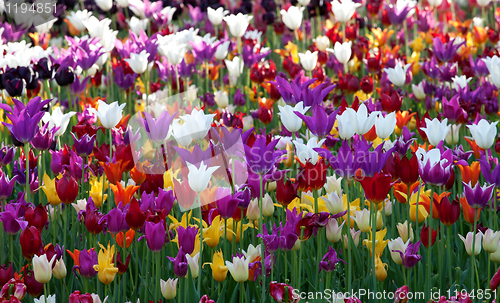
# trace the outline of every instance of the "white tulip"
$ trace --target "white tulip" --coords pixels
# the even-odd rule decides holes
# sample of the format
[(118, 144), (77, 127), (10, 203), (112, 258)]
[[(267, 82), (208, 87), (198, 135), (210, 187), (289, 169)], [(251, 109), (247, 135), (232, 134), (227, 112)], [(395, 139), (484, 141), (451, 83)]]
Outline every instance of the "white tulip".
[(202, 161), (199, 165), (199, 168), (192, 164), (188, 162), (186, 162), (189, 171), (188, 176), (188, 182), (192, 190), (198, 193), (202, 192), (206, 189), (211, 178), (213, 174), (220, 166), (208, 167)]
[(456, 124), (452, 124), (450, 130), (446, 136), (445, 140), (447, 144), (452, 145), (458, 144), (459, 138), (459, 129), (460, 131), (461, 124), (455, 125)]
[(410, 241), (406, 241), (406, 244), (401, 237), (396, 238), (398, 239), (389, 240), (388, 245), (389, 250), (392, 258), (395, 263), (400, 265), (404, 264), (403, 263), (400, 253), (394, 250), (401, 251), (404, 256), (406, 249), (410, 243)]
[(331, 214), (338, 214), (344, 211), (343, 200), (343, 196), (342, 191), (338, 192), (334, 192), (328, 193), (325, 198), (325, 196), (321, 196), (320, 198), (325, 204), (328, 210)]
[(162, 44), (158, 46), (158, 50), (160, 54), (166, 57), (169, 63), (173, 65), (177, 65), (181, 63), (187, 51), (187, 45), (185, 44), (170, 43), (168, 44)]
[(190, 254), (186, 254), (186, 256), (188, 263), (192, 276), (193, 279), (196, 279), (199, 275), (199, 260), (200, 254), (199, 252), (193, 257), (192, 258)]
[(329, 242), (335, 243), (337, 242), (341, 239), (342, 233), (342, 228), (345, 223), (345, 221), (344, 220), (340, 226), (339, 225), (337, 219), (331, 218), (330, 218), (327, 225), (325, 226), (326, 232), (326, 236)]
[(213, 8), (209, 7), (207, 9), (207, 13), (209, 21), (215, 26), (217, 26), (221, 24), (225, 15), (226, 15), (230, 12), (228, 10), (224, 10), (224, 8), (222, 7), (217, 8), (219, 9), (214, 10)]
[(403, 67), (399, 61), (394, 68), (384, 68), (384, 72), (386, 72), (389, 80), (393, 84), (397, 86), (402, 86), (405, 84), (406, 80), (406, 73), (411, 64), (407, 64)]
[(491, 82), (498, 88), (500, 88), (500, 59), (499, 57), (495, 55), (495, 56), (482, 59), (485, 63), (487, 67), (490, 74), (489, 77)]
[(243, 37), (249, 25), (249, 22), (252, 20), (253, 16), (243, 15), (245, 14), (239, 13), (236, 15), (230, 15), (223, 18), (224, 22), (225, 21), (229, 28), (230, 33), (234, 36), (234, 37), (239, 38)]
[(72, 117), (77, 113), (72, 111), (65, 114), (63, 114), (61, 109), (62, 108), (58, 107), (53, 110), (52, 115), (46, 112), (41, 120), (45, 123), (49, 123), (48, 129), (51, 129), (55, 127), (59, 127), (60, 128), (56, 131), (55, 136), (60, 136), (64, 134), (67, 128), (71, 118)]
[(484, 7), (488, 6), (491, 2), (491, 0), (477, 0), (476, 2), (480, 7)]
[(203, 110), (193, 109), (191, 113), (192, 114), (180, 116), (180, 118), (184, 121), (186, 126), (186, 130), (191, 138), (195, 141), (202, 139), (206, 136), (210, 128), (213, 121), (214, 114), (204, 114)]
[(347, 108), (345, 112), (347, 112), (350, 117), (351, 123), (355, 133), (359, 135), (363, 135), (367, 133), (374, 125), (376, 119), (380, 112), (376, 111), (368, 114), (367, 108), (365, 104), (361, 104), (356, 112), (351, 108)]
[(115, 5), (116, 3), (117, 7), (124, 8), (128, 8), (129, 4), (129, 0), (115, 0)]
[(232, 61), (230, 61), (226, 59), (225, 62), (228, 72), (231, 84), (233, 85), (236, 84), (237, 80), (243, 72), (244, 64), (243, 60), (239, 57), (237, 56), (235, 57), (234, 57)]
[(363, 232), (369, 232), (371, 231), (370, 222), (370, 211), (367, 209), (362, 209), (364, 210), (359, 210), (355, 212), (355, 216), (354, 219), (359, 229)]
[(230, 43), (230, 41), (228, 40), (220, 44), (219, 45), (214, 55), (217, 60), (223, 60), (228, 54), (228, 50)]
[(336, 20), (339, 22), (344, 23), (348, 22), (352, 17), (354, 14), (357, 8), (361, 6), (361, 4), (360, 3), (356, 3), (351, 0), (343, 0), (340, 2), (339, 0), (335, 0), (331, 2), (331, 9), (334, 15)]
[(287, 26), (290, 30), (294, 31), (300, 28), (302, 22), (304, 7), (299, 8), (295, 6), (290, 6), (287, 12), (283, 8), (280, 12), (282, 16), (282, 20), (286, 27)]
[(478, 231), (475, 235), (475, 244), (473, 249), (473, 245), (474, 235), (472, 232), (468, 232), (465, 238), (461, 235), (460, 234), (458, 235), (463, 242), (467, 253), (470, 257), (471, 256), (473, 251), (475, 256), (477, 256), (481, 252), (482, 242), (483, 233), (482, 232), (478, 230)]
[(214, 92), (214, 99), (217, 105), (221, 108), (226, 108), (228, 105), (229, 101), (227, 92), (222, 90), (221, 90)]
[(413, 93), (418, 100), (422, 100), (426, 98), (426, 95), (424, 91), (423, 85), (423, 81), (418, 84), (419, 85), (412, 84), (412, 89)]
[(133, 17), (129, 19), (131, 20), (127, 20), (129, 27), (135, 34), (139, 36), (141, 32), (142, 31), (146, 31), (149, 21), (149, 19), (138, 19), (137, 17), (133, 16), (131, 16)]
[(439, 6), (440, 6), (443, 1), (444, 0), (429, 0), (427, 1), (430, 6), (434, 8), (438, 7)]
[(339, 137), (344, 140), (350, 139), (355, 133), (355, 131), (351, 122), (351, 118), (349, 114), (346, 109), (341, 115), (337, 115), (337, 125)]
[(304, 102), (299, 102), (293, 107), (289, 105), (284, 106), (278, 105), (279, 111), (278, 115), (280, 116), (280, 120), (287, 130), (293, 133), (301, 129), (303, 121), (300, 117), (295, 114), (295, 112), (299, 112), (304, 115), (310, 107), (304, 107)]
[(385, 118), (381, 115), (377, 116), (379, 117), (375, 120), (375, 128), (377, 136), (384, 140), (390, 136), (394, 131), (396, 124), (397, 120), (396, 119), (395, 112), (394, 112), (387, 114)]
[(38, 298), (34, 298), (34, 303), (56, 303), (56, 296), (55, 294), (50, 296), (45, 297), (45, 295), (42, 295)]
[(301, 163), (305, 164), (308, 161), (314, 165), (316, 165), (316, 164), (318, 160), (318, 153), (313, 149), (316, 148), (320, 148), (323, 144), (326, 139), (321, 139), (323, 140), (318, 141), (316, 137), (312, 137), (308, 140), (307, 144), (304, 144), (296, 140), (293, 141), (294, 144), (296, 149), (296, 155), (299, 159)]
[(96, 5), (102, 10), (102, 11), (107, 12), (111, 9), (113, 5), (113, 1), (111, 0), (95, 0)]
[(80, 31), (80, 32), (85, 30), (86, 28), (84, 24), (84, 22), (90, 20), (88, 19), (92, 16), (92, 12), (88, 12), (87, 10), (80, 10), (75, 12), (71, 11), (69, 15), (66, 16), (66, 18), (73, 26), (76, 30)]
[(493, 253), (497, 251), (500, 247), (500, 232), (498, 231), (494, 231), (488, 228), (483, 236), (483, 248), (486, 252), (491, 253)]
[(143, 74), (148, 68), (148, 59), (149, 55), (146, 50), (142, 50), (139, 54), (133, 53), (130, 54), (130, 58), (124, 59), (129, 65), (132, 70), (137, 74)]
[(446, 117), (443, 121), (439, 121), (439, 119), (435, 118), (431, 120), (425, 117), (426, 127), (419, 128), (424, 131), (426, 134), (430, 144), (436, 147), (441, 141), (445, 140), (446, 136), (450, 130), (450, 126), (447, 124), (448, 120)]
[(173, 122), (171, 127), (172, 131), (172, 135), (180, 146), (186, 147), (191, 143), (192, 139), (189, 133), (188, 128), (186, 123), (180, 124), (180, 119), (175, 119)]
[(101, 100), (98, 100), (98, 109), (90, 108), (89, 110), (98, 117), (100, 122), (102, 126), (108, 129), (114, 128), (121, 120), (123, 116), (123, 108), (127, 105), (124, 103), (119, 106), (118, 101), (108, 104)]
[(490, 123), (485, 119), (481, 119), (477, 124), (471, 125), (467, 125), (467, 127), (471, 133), (477, 145), (483, 149), (487, 150), (494, 144), (497, 136), (497, 127), (498, 121)]
[(312, 52), (312, 53), (308, 50), (304, 53), (299, 53), (298, 55), (300, 59), (300, 62), (303, 68), (307, 71), (311, 71), (316, 67), (318, 56), (317, 57), (318, 52), (316, 51)]
[(327, 51), (332, 52), (340, 63), (345, 64), (349, 61), (352, 53), (351, 47), (352, 43), (351, 41), (342, 43), (336, 42), (333, 50), (331, 49), (327, 49)]
[(472, 80), (472, 78), (468, 78), (464, 75), (460, 76), (456, 76), (452, 78), (453, 83), (452, 88), (456, 90), (462, 89), (467, 87), (468, 83)]
[(330, 45), (330, 39), (326, 36), (321, 36), (321, 35), (314, 39), (313, 40), (313, 41), (318, 49), (318, 50), (322, 51), (326, 51), (327, 49)]

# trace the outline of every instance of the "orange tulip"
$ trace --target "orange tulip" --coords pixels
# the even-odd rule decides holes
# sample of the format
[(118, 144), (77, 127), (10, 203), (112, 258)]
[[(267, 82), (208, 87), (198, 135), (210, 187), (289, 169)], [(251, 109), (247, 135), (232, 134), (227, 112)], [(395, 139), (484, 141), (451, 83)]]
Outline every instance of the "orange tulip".
[[(130, 247), (130, 246), (133, 241), (135, 236), (135, 231), (132, 229), (128, 229), (130, 230), (125, 233), (125, 241), (126, 248)], [(114, 235), (112, 235), (118, 245), (123, 248), (124, 240), (123, 241), (124, 233), (122, 232), (121, 232), (116, 235), (116, 239)]]
[(484, 151), (484, 149), (480, 148), (476, 143), (474, 139), (466, 137), (464, 137), (465, 139), (469, 144), (474, 153), (473, 153), (476, 159), (480, 159), (481, 157), (481, 151)]
[[(461, 197), (460, 199), (460, 203), (462, 206), (462, 211), (464, 218), (468, 223), (473, 224), (474, 222), (474, 214), (476, 209), (470, 207), (465, 197)], [(477, 209), (477, 214), (476, 221), (479, 221), (481, 210), (479, 209)]]
[(399, 111), (397, 112), (396, 113), (396, 126), (397, 126), (396, 130), (395, 130), (398, 135), (400, 135), (403, 128), (403, 127), (407, 125), (412, 117), (415, 116), (416, 112), (415, 113), (411, 113), (408, 111), (402, 111), (404, 112)]
[(99, 162), (100, 164), (104, 169), (106, 176), (108, 179), (110, 183), (115, 184), (115, 185), (121, 181), (125, 166), (122, 160), (120, 160), (115, 163), (111, 162), (106, 163), (104, 162)]
[(137, 165), (143, 165), (138, 163), (134, 167), (130, 172), (131, 178), (133, 179), (135, 183), (139, 185), (143, 183), (146, 179), (146, 174), (144, 174), (141, 170), (136, 168)]
[(139, 186), (130, 185), (124, 188), (122, 184), (119, 182), (115, 184), (117, 185), (111, 184), (110, 185), (115, 197), (115, 204), (118, 205), (121, 201), (122, 205), (127, 205), (130, 201), (132, 197), (139, 188)]
[(462, 181), (466, 183), (472, 182), (470, 183), (474, 187), (478, 181), (479, 176), (481, 171), (480, 164), (478, 161), (473, 161), (470, 166), (468, 166), (458, 165), (462, 175)]
[[(402, 182), (398, 182), (393, 185), (394, 187), (393, 186), (394, 195), (398, 202), (405, 204), (407, 203), (407, 192), (408, 190), (406, 185)], [(419, 183), (419, 181), (416, 182), (410, 185), (410, 191), (412, 194), (414, 190), (418, 187)]]

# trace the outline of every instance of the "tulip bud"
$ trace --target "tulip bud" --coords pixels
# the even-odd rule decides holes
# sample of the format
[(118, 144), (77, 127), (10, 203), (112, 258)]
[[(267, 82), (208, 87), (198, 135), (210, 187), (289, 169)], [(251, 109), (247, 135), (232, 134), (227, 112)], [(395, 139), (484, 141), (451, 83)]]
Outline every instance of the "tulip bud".
[(498, 249), (494, 252), (489, 254), (489, 259), (494, 262), (496, 263), (500, 263), (500, 248)]
[(387, 276), (387, 267), (388, 267), (386, 263), (383, 263), (379, 255), (376, 255), (375, 262), (375, 274), (377, 279), (381, 282), (385, 280)]
[[(356, 247), (359, 245), (360, 235), (361, 235), (361, 231), (356, 231), (355, 229), (351, 228), (350, 230), (351, 236), (353, 243)], [(343, 234), (343, 241), (344, 247), (347, 251), (349, 248), (348, 236)]]
[[(424, 247), (428, 248), (429, 246), (429, 227), (424, 224), (422, 228), (421, 235), (421, 241), (424, 246)], [(434, 245), (437, 235), (437, 230), (435, 230), (431, 228), (431, 235), (430, 246)]]
[(365, 232), (370, 232), (371, 228), (370, 225), (370, 212), (368, 209), (364, 209), (360, 211), (356, 211), (354, 219), (360, 231)]
[[(403, 223), (398, 223), (397, 227), (399, 235), (403, 241), (404, 242), (406, 243), (408, 240), (408, 221), (406, 221), (402, 224)], [(410, 230), (410, 239), (412, 243), (414, 240), (414, 233), (410, 222), (409, 226)]]
[(262, 212), (264, 216), (269, 217), (273, 215), (274, 213), (275, 208), (271, 197), (266, 193), (262, 201)]
[(387, 217), (392, 215), (393, 207), (393, 203), (392, 201), (387, 199), (385, 202), (385, 216)]
[(345, 221), (344, 220), (340, 226), (339, 227), (338, 221), (335, 219), (331, 218), (326, 226), (326, 236), (329, 242), (335, 243), (337, 242), (341, 239), (342, 233), (342, 228), (345, 223)]
[(290, 250), (295, 251), (296, 251), (300, 249), (301, 247), (301, 240), (299, 239), (297, 239), (292, 249)]
[[(472, 232), (468, 232), (470, 233), (467, 233), (466, 238), (459, 234), (460, 239), (463, 241), (466, 251), (469, 256), (471, 256), (473, 251), (473, 239), (474, 235)], [(483, 233), (482, 232), (478, 230), (478, 231), (475, 235), (476, 239), (475, 237), (474, 255), (478, 256), (481, 251), (481, 243), (483, 235)]]
[(376, 223), (376, 228), (377, 230), (381, 230), (382, 229), (384, 225), (382, 215), (380, 211), (377, 212)]
[(0, 266), (0, 286), (2, 286), (6, 284), (10, 279), (14, 278), (14, 276), (13, 267), (11, 262), (8, 263)]
[(56, 259), (54, 269), (53, 267), (52, 272), (55, 278), (58, 279), (63, 279), (66, 277), (67, 271), (65, 264), (63, 259), (62, 258), (59, 260), (57, 260)]
[(221, 91), (216, 91), (214, 94), (214, 99), (219, 108), (225, 108), (228, 106), (229, 102), (227, 92), (220, 90)]
[(459, 132), (461, 124), (458, 125), (451, 125), (450, 131), (447, 134), (445, 139), (446, 143), (450, 145), (454, 145), (458, 144), (459, 140)]
[(40, 257), (40, 256), (35, 255), (32, 261), (33, 261), (33, 266), (34, 274), (36, 281), (40, 282), (40, 283), (44, 284), (49, 282), (52, 276), (52, 265), (54, 262), (56, 257), (55, 254), (49, 262), (46, 255), (45, 254)]
[(30, 227), (26, 229), (21, 233), (20, 238), (21, 249), (24, 257), (28, 260), (31, 260), (35, 254), (41, 249), (42, 243), (40, 233), (38, 229), (34, 226), (30, 226)]
[(174, 279), (169, 278), (167, 281), (160, 279), (161, 288), (161, 292), (164, 298), (168, 300), (171, 300), (175, 298), (177, 290), (176, 285), (177, 287), (178, 278)]
[(29, 270), (24, 276), (24, 282), (27, 288), (27, 293), (34, 297), (38, 297), (39, 295), (43, 293), (43, 284), (39, 282), (35, 279), (33, 271)]
[(251, 221), (256, 221), (259, 219), (260, 213), (260, 212), (257, 199), (253, 199), (250, 203), (247, 209), (247, 218)]
[(500, 240), (499, 242), (500, 236), (500, 232), (498, 231), (494, 231), (490, 229), (487, 229), (483, 237), (483, 247), (486, 252), (491, 253), (495, 253), (500, 247)]
[(326, 185), (325, 183), (324, 188), (328, 194), (333, 192), (340, 193), (341, 191), (341, 185), (342, 177), (338, 177), (338, 178), (334, 175), (326, 178)]
[(277, 182), (275, 181), (271, 182), (267, 182), (266, 185), (266, 190), (267, 192), (271, 192), (275, 190), (276, 190), (277, 184)]
[(192, 276), (193, 279), (195, 279), (198, 277), (199, 273), (199, 258), (200, 254), (198, 253), (193, 257), (190, 256), (192, 255), (186, 254), (186, 256), (188, 263)]

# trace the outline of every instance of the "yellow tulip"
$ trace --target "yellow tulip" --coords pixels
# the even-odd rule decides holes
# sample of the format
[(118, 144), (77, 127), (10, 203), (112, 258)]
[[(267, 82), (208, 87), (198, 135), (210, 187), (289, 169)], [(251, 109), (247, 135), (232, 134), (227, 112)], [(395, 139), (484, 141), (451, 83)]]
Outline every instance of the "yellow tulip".
[(424, 47), (423, 41), (422, 37), (416, 37), (410, 44), (409, 42), (409, 46), (416, 52), (420, 52), (423, 51)]
[(98, 277), (101, 282), (106, 285), (110, 284), (114, 279), (118, 271), (118, 268), (114, 266), (113, 262), (115, 251), (115, 246), (110, 246), (109, 242), (107, 249), (101, 244), (99, 244), (101, 248), (98, 257), (98, 264), (94, 266), (94, 270), (98, 272)]
[(219, 243), (220, 237), (223, 233), (224, 232), (224, 228), (221, 223), (220, 216), (216, 216), (212, 221), (212, 224), (207, 228), (203, 230), (204, 239), (203, 240), (208, 246), (212, 248), (216, 247)]
[[(240, 242), (241, 226), (241, 221), (236, 222), (236, 231), (234, 231), (233, 222), (235, 221), (231, 218), (230, 217), (227, 221), (227, 240), (230, 242), (234, 241), (233, 240), (233, 235), (236, 235), (236, 243)], [(249, 227), (253, 227), (253, 224), (249, 223), (243, 225), (243, 234)]]
[(380, 255), (376, 255), (375, 260), (375, 274), (378, 280), (381, 282), (385, 280), (387, 276), (387, 269), (388, 267), (386, 263), (383, 263), (380, 257)]
[[(384, 240), (384, 238), (387, 232), (387, 228), (383, 229), (383, 230), (376, 232), (375, 241), (375, 255), (381, 255), (383, 252), (388, 243), (388, 240)], [(372, 240), (372, 233), (370, 230), (370, 234), (369, 239), (367, 239), (363, 240), (363, 245), (365, 245), (370, 252), (371, 256), (372, 254), (372, 245), (373, 241)]]
[(228, 267), (224, 265), (224, 260), (222, 251), (218, 251), (214, 253), (212, 263), (206, 263), (204, 264), (209, 264), (212, 270), (212, 275), (215, 280), (220, 283), (224, 281), (227, 277)]
[[(101, 207), (103, 203), (106, 199), (108, 194), (104, 194), (104, 199), (102, 193), (107, 190), (109, 182), (107, 180), (103, 182), (103, 175), (99, 178), (92, 176), (91, 175), (89, 182), (91, 186), (91, 189), (89, 194), (90, 196), (93, 200), (96, 207)], [(104, 189), (103, 191), (103, 187), (104, 185)]]
[[(356, 212), (357, 211), (361, 210), (360, 205), (360, 199), (358, 198), (350, 203), (349, 205), (350, 213), (351, 217), (354, 217)], [(346, 210), (347, 210), (347, 196), (345, 195), (343, 195), (343, 209)], [(350, 228), (354, 228), (354, 226), (355, 220), (351, 218), (349, 223), (350, 223), (349, 229)], [(347, 221), (347, 213), (341, 218), (345, 221)]]
[(61, 201), (58, 196), (55, 186), (55, 177), (54, 179), (50, 179), (50, 177), (45, 173), (44, 172), (42, 190), (43, 190), (46, 196), (48, 201), (51, 205), (55, 206), (60, 205)]
[(190, 222), (191, 222), (192, 214), (192, 210), (188, 212), (184, 212), (184, 213), (181, 218), (181, 221), (178, 221), (174, 216), (170, 215), (168, 217), (172, 222), (169, 227), (169, 230), (176, 229), (180, 226), (187, 228), (189, 224), (187, 223)]

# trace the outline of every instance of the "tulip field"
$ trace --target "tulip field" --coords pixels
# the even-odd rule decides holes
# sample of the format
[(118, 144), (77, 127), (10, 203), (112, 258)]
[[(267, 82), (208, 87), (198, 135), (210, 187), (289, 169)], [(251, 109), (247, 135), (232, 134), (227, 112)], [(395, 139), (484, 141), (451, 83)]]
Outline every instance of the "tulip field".
[(498, 302), (500, 279), (500, 138), (498, 134), (500, 87), (500, 8), (495, 0), (17, 0), (0, 0), (0, 302), (71, 303), (256, 303), (325, 302), (329, 303), (404, 302)]

